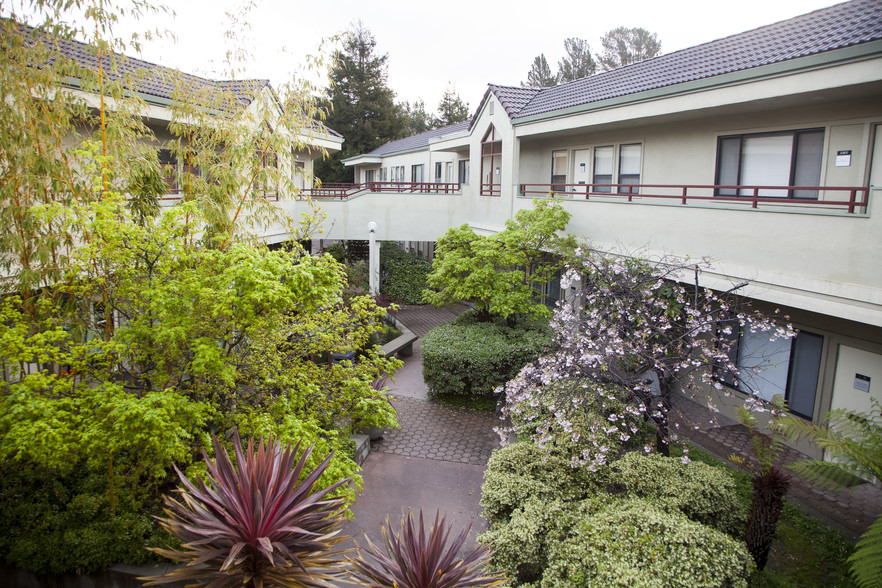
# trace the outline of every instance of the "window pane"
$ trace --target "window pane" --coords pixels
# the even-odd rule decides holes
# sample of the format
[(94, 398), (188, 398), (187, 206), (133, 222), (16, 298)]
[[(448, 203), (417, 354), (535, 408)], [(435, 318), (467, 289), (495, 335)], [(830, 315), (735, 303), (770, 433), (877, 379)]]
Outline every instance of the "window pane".
[(567, 180), (567, 151), (551, 151), (551, 184), (565, 184)]
[[(793, 143), (792, 134), (783, 135), (752, 137), (744, 137), (742, 144), (742, 155), (740, 184), (750, 186), (789, 186)], [(787, 197), (787, 190), (767, 190), (759, 190), (758, 196), (763, 197)], [(741, 195), (752, 196), (752, 190), (742, 190)]]
[[(594, 153), (594, 175), (593, 184), (611, 184), (613, 171), (613, 156), (614, 152), (612, 146), (596, 147)], [(611, 187), (607, 186), (594, 186), (592, 191), (611, 193)]]
[(640, 174), (642, 145), (638, 144), (631, 144), (627, 145), (620, 145), (619, 173), (631, 176)]
[(814, 411), (815, 397), (818, 383), (823, 337), (806, 331), (800, 331), (793, 341), (789, 387), (787, 397), (788, 405), (791, 411), (807, 418), (811, 419)]
[(765, 400), (771, 400), (776, 395), (785, 395), (788, 376), (791, 346), (791, 339), (781, 338), (771, 341), (768, 333), (762, 331), (755, 333), (751, 332), (750, 327), (746, 325), (742, 332), (739, 346), (737, 366), (739, 370), (740, 389), (747, 393), (756, 393)]
[[(824, 135), (823, 131), (800, 132), (797, 137), (797, 149), (794, 178), (794, 185), (801, 186), (819, 186), (821, 169)], [(794, 198), (801, 198), (818, 199), (818, 190), (795, 190), (793, 194)]]
[[(716, 183), (719, 185), (737, 185), (739, 181), (738, 176), (738, 171), (740, 163), (741, 137), (727, 137), (719, 139), (719, 146), (717, 168), (717, 178)], [(719, 189), (718, 194), (724, 196), (736, 196), (736, 190), (732, 189)]]

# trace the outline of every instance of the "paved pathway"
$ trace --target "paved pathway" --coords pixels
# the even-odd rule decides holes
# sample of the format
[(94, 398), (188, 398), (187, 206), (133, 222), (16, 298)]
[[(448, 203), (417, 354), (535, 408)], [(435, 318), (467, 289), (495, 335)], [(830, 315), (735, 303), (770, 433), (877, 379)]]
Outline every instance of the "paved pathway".
[[(471, 532), (464, 549), (474, 549), (476, 536), (486, 529), (479, 502), (483, 473), (492, 450), (498, 446), (498, 438), (492, 429), (498, 422), (492, 414), (441, 405), (429, 399), (422, 376), (420, 340), (414, 343), (414, 354), (406, 359), (390, 387), (401, 428), (385, 432), (382, 439), (374, 441), (362, 473), (364, 486), (352, 508), (354, 517), (341, 532), (364, 546), (363, 534), (367, 534), (374, 543), (380, 545), (380, 530), (388, 515), (397, 531), (403, 511), (422, 509), (425, 516), (433, 518), (437, 509), (445, 516), (455, 533), (471, 525)], [(467, 307), (456, 305), (439, 309), (426, 306), (403, 307), (396, 317), (420, 338), (435, 326), (451, 321)], [(354, 542), (350, 539), (343, 543), (343, 547), (350, 547)]]

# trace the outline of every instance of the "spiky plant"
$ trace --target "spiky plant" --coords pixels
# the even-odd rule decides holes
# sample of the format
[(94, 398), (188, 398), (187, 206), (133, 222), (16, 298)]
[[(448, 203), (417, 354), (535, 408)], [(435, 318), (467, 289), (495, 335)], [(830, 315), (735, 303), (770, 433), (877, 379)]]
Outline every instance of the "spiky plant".
[(305, 475), (304, 468), (313, 447), (308, 448), (297, 458), (300, 445), (283, 447), (271, 438), (261, 441), (255, 452), (253, 439), (244, 453), (236, 433), (233, 441), (237, 467), (233, 465), (227, 452), (214, 437), (216, 460), (212, 460), (203, 452), (207, 468), (206, 481), (192, 482), (177, 469), (183, 487), (179, 489), (180, 500), (165, 496), (167, 518), (158, 518), (163, 527), (182, 542), (181, 549), (149, 548), (154, 552), (175, 562), (187, 564), (160, 576), (141, 578), (147, 586), (181, 581), (221, 588), (229, 586), (300, 586), (323, 587), (342, 573), (336, 566), (342, 553), (332, 549), (342, 538), (336, 536), (342, 521), (343, 500), (327, 496), (349, 480), (342, 480), (323, 489), (316, 489), (317, 481), (333, 457), (333, 452), (312, 471)]
[[(731, 460), (747, 467), (753, 474), (752, 484), (753, 488), (749, 517), (743, 536), (745, 543), (759, 570), (766, 566), (780, 515), (783, 509), (783, 500), (790, 486), (790, 474), (774, 465), (783, 447), (781, 436), (773, 431), (771, 437), (762, 433), (755, 413), (738, 406), (739, 420), (748, 428), (754, 449), (756, 462), (752, 463), (738, 456), (730, 456)], [(785, 409), (783, 397), (777, 396), (769, 404), (773, 417), (782, 413)]]
[[(821, 487), (844, 488), (854, 475), (867, 480), (882, 479), (882, 405), (872, 398), (872, 410), (868, 412), (849, 411), (840, 409), (830, 411), (822, 422), (815, 424), (792, 415), (779, 419), (779, 425), (789, 439), (807, 438), (825, 451), (826, 457), (838, 459), (834, 462), (812, 459), (794, 463), (788, 466), (806, 480)], [(857, 542), (855, 551), (850, 557), (851, 571), (859, 588), (882, 587), (882, 516), (879, 516)]]
[[(486, 573), (482, 570), (486, 565), (489, 554), (485, 547), (479, 547), (461, 559), (456, 558), (472, 526), (464, 530), (448, 545), (450, 531), (445, 518), (436, 513), (434, 524), (427, 531), (420, 509), (418, 527), (415, 526), (413, 513), (409, 512), (402, 520), (400, 532), (393, 535), (391, 521), (387, 514), (386, 524), (381, 528), (385, 550), (381, 550), (366, 537), (367, 549), (358, 548), (358, 557), (349, 559), (354, 581), (361, 585), (377, 588), (451, 588), (470, 587), (481, 588), (501, 585), (506, 579), (502, 573)], [(370, 557), (375, 562), (369, 562), (366, 557)]]

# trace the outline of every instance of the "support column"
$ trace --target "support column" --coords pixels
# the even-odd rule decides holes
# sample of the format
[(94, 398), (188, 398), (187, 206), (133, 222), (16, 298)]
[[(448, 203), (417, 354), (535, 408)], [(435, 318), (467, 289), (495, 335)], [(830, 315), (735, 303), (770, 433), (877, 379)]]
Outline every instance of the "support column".
[(376, 234), (377, 224), (373, 222), (368, 223), (369, 237), (369, 292), (371, 296), (377, 296), (380, 292), (380, 283), (379, 252), (380, 244), (376, 239)]

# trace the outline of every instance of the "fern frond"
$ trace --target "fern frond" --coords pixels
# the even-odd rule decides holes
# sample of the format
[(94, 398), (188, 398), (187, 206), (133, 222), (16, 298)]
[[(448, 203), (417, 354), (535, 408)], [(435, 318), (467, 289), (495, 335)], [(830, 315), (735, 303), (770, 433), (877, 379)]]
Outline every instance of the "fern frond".
[(855, 552), (849, 557), (848, 561), (851, 565), (851, 571), (859, 588), (882, 588), (882, 516), (879, 516), (857, 542)]
[(851, 468), (846, 464), (816, 460), (805, 460), (786, 466), (808, 482), (822, 488), (831, 488), (835, 490), (840, 490), (848, 487), (848, 483), (852, 480), (853, 476), (861, 477), (855, 468)]

